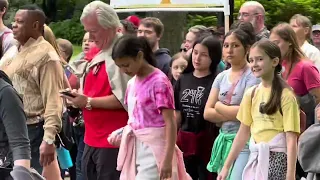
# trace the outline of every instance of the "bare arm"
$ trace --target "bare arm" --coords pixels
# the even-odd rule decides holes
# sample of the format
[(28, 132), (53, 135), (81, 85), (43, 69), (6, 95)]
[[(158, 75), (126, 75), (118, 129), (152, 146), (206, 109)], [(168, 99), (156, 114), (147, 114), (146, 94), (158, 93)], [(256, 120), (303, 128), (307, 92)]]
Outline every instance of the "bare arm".
[(236, 136), (233, 142), (231, 150), (226, 160), (223, 168), (229, 171), (229, 170), (231, 166), (234, 162), (238, 156), (241, 151), (244, 147), (248, 140), (250, 136), (250, 127), (245, 125), (242, 123), (241, 123), (239, 131), (238, 131)]
[(205, 107), (204, 114), (204, 119), (213, 123), (217, 123), (225, 121), (229, 120), (224, 116), (215, 110), (215, 105), (218, 101), (218, 96), (219, 90), (216, 88), (212, 88), (208, 99)]
[(310, 90), (309, 93), (314, 96), (316, 103), (317, 104), (319, 104), (320, 102), (320, 88), (314, 88)]
[(236, 119), (237, 114), (239, 110), (239, 107), (241, 106), (229, 106), (224, 104), (220, 102), (217, 102), (215, 106), (216, 111), (220, 114), (223, 114), (227, 119), (231, 120)]
[(286, 132), (286, 136), (287, 150), (287, 180), (293, 180), (297, 178), (295, 178), (296, 170), (297, 152), (297, 142), (298, 134), (293, 132)]
[(108, 95), (110, 96), (99, 97), (93, 98), (91, 101), (91, 105), (93, 108), (110, 109), (123, 109), (123, 107), (122, 105), (116, 97), (115, 95)]
[(177, 128), (180, 128), (182, 119), (181, 118), (181, 111), (176, 110), (175, 113), (175, 118), (177, 126)]
[(177, 129), (176, 122), (174, 122), (174, 110), (170, 109), (163, 109), (162, 111), (162, 115), (164, 119), (165, 123), (166, 135), (166, 141), (165, 154), (164, 161), (168, 163), (168, 162), (172, 162), (173, 156), (176, 140)]

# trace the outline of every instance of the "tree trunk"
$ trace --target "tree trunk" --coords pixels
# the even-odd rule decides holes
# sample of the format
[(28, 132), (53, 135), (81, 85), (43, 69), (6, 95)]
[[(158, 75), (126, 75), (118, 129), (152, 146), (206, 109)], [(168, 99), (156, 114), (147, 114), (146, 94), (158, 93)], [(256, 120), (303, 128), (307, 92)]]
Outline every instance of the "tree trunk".
[(164, 33), (162, 38), (161, 39), (160, 43), (160, 47), (167, 48), (170, 50), (172, 57), (175, 53), (179, 52), (182, 41), (183, 43), (185, 33), (184, 30), (185, 25), (186, 27), (187, 16), (187, 12), (152, 12), (151, 15), (160, 19), (164, 25)]

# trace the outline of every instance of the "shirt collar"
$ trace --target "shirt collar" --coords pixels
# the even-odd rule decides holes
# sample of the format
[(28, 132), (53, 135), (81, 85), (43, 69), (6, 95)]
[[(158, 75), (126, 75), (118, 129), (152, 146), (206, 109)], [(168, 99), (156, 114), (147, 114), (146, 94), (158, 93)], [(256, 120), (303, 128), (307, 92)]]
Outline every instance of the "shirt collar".
[(22, 51), (26, 49), (34, 44), (39, 42), (43, 40), (44, 39), (41, 35), (40, 37), (37, 38), (39, 39), (35, 39), (31, 37), (30, 37), (26, 43), (22, 46), (21, 44), (20, 48), (20, 51)]

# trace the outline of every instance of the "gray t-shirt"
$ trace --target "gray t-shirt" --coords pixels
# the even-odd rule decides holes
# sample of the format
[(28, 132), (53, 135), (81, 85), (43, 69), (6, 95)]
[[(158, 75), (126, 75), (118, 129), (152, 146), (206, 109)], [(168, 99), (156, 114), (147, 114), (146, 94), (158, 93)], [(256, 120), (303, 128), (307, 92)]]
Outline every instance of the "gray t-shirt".
[[(248, 68), (243, 74), (242, 76), (236, 85), (236, 86), (233, 92), (230, 103), (232, 105), (236, 105), (236, 106), (240, 105), (242, 99), (246, 89), (260, 83), (260, 79), (256, 78), (252, 73), (250, 68)], [(229, 80), (229, 75), (231, 71), (231, 68), (220, 73), (216, 78), (213, 83), (212, 88), (214, 88), (219, 89), (219, 93), (218, 98), (219, 101), (225, 103), (227, 100), (227, 95), (230, 90), (232, 86), (232, 84)], [(231, 121), (224, 122), (222, 125), (221, 130), (225, 133), (236, 133), (238, 130), (240, 126), (240, 122), (237, 120), (229, 120)]]
[(11, 46), (16, 45), (16, 40), (15, 40), (13, 35), (12, 30), (6, 27), (3, 31), (0, 31), (0, 36), (2, 36), (3, 34), (2, 41), (2, 46), (3, 54), (5, 54), (5, 53)]

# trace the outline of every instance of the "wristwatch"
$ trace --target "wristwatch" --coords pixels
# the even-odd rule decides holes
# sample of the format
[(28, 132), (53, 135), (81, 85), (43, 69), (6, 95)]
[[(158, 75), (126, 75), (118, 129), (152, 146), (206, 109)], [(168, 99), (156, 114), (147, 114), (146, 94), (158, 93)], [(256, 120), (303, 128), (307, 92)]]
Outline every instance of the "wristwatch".
[(48, 140), (42, 140), (45, 142), (49, 145), (50, 145), (54, 144), (54, 140), (46, 139)]
[(87, 103), (85, 107), (87, 110), (92, 110), (91, 102), (92, 98), (88, 97), (87, 99)]

